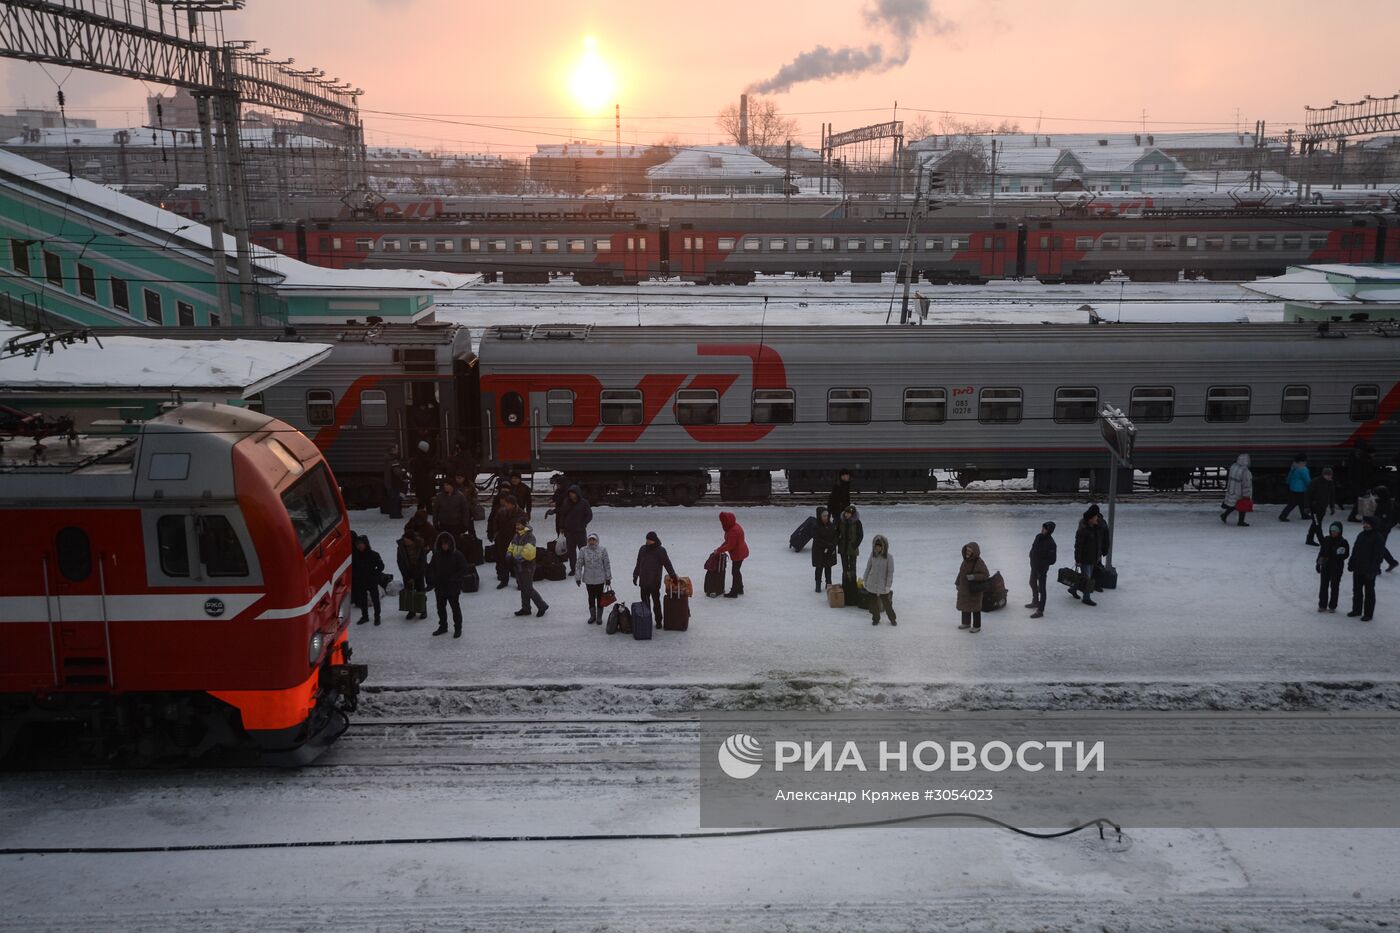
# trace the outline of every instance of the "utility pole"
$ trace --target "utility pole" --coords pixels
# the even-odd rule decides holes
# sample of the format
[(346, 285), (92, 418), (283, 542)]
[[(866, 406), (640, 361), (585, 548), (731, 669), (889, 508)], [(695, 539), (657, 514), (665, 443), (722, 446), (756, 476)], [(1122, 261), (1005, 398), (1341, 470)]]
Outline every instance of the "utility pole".
[(784, 188), (786, 216), (790, 216), (791, 202), (792, 176), (791, 158), (792, 156), (792, 143), (789, 138), (786, 142), (786, 148), (784, 182)]
[(991, 142), (991, 186), (988, 213), (988, 217), (994, 217), (994, 209), (997, 178), (997, 142), (994, 137)]
[(236, 244), (238, 274), (241, 292), (242, 324), (254, 327), (262, 323), (258, 312), (257, 289), (252, 270), (248, 219), (245, 194), (246, 186), (239, 133), (240, 105), (234, 74), (234, 50), (226, 46), (213, 54), (219, 55), (217, 81), (223, 88), (221, 105), (223, 129), (226, 140), (226, 164), (229, 195), (229, 213)]
[(620, 156), (621, 142), (620, 119), (620, 102), (615, 105), (615, 169), (614, 173), (615, 185), (615, 198), (621, 196), (621, 167)]

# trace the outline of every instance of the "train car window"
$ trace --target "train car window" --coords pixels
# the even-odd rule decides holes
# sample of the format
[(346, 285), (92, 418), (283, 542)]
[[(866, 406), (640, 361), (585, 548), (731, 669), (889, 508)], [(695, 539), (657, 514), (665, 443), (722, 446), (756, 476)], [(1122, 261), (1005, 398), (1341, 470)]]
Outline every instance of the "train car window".
[(872, 240), (872, 249), (876, 251), (888, 251), (890, 242), (887, 238), (877, 237)]
[(318, 238), (320, 252), (326, 252), (330, 251), (331, 247), (330, 237), (326, 236)]
[[(545, 253), (556, 253), (560, 252), (560, 241), (556, 238), (545, 238), (542, 243), (542, 248)], [(530, 248), (533, 249), (533, 241), (527, 241), (531, 244)]]
[(601, 423), (615, 425), (641, 425), (643, 421), (643, 396), (641, 390), (632, 389), (630, 390), (603, 390), (601, 394)]
[(693, 237), (687, 236), (683, 238), (683, 250), (690, 251), (694, 249), (693, 244)]
[(1195, 235), (1182, 235), (1180, 238), (1180, 246), (1183, 248), (1194, 249), (1198, 248), (1199, 238)]
[(495, 238), (488, 241), (487, 245), (489, 252), (505, 252), (507, 249), (507, 240), (503, 238)]
[(469, 251), (476, 252), (480, 252), (482, 249), (482, 239), (473, 237), (467, 239), (467, 247)]
[(110, 280), (113, 307), (130, 314), (130, 306), (127, 282), (120, 278), (113, 276)]
[(942, 238), (925, 239), (924, 246), (925, 251), (943, 251), (943, 242)]
[(943, 423), (946, 419), (946, 390), (942, 388), (909, 388), (904, 391), (903, 402), (903, 421), (910, 424), (927, 423)]
[(1378, 409), (1379, 394), (1377, 385), (1358, 385), (1353, 387), (1349, 411), (1350, 421), (1363, 422), (1374, 418)]
[(795, 392), (791, 389), (757, 389), (752, 392), (752, 422), (762, 424), (793, 424), (795, 419)]
[(434, 241), (434, 248), (436, 252), (453, 252), (456, 248), (456, 241), (452, 239), (447, 239), (439, 238)]
[(1206, 236), (1204, 239), (1204, 247), (1208, 250), (1221, 250), (1224, 246), (1224, 238), (1221, 236)]
[(1274, 250), (1276, 241), (1274, 236), (1258, 236), (1256, 242), (1256, 248), (1260, 250)]
[(1233, 250), (1248, 250), (1250, 246), (1250, 241), (1248, 236), (1232, 236), (1230, 239), (1230, 248)]
[(1251, 390), (1246, 386), (1213, 386), (1208, 388), (1205, 416), (1207, 422), (1243, 422), (1249, 419)]
[(981, 390), (979, 398), (979, 419), (980, 423), (995, 424), (1020, 423), (1022, 417), (1023, 396), (1020, 388), (986, 388)]
[(177, 317), (179, 326), (184, 327), (191, 327), (195, 325), (195, 314), (193, 306), (183, 301), (177, 301)]
[(573, 391), (568, 389), (552, 389), (547, 391), (546, 398), (545, 414), (548, 424), (555, 426), (568, 426), (574, 424), (574, 407), (575, 395)]
[(587, 251), (587, 245), (586, 240), (579, 238), (568, 239), (567, 245), (569, 253), (583, 253)]
[(1093, 249), (1095, 239), (1091, 236), (1079, 236), (1075, 238), (1075, 246), (1076, 250), (1083, 251)]
[(1286, 235), (1281, 237), (1281, 245), (1283, 249), (1301, 249), (1302, 245), (1302, 239), (1300, 235)]
[(159, 294), (148, 289), (143, 289), (143, 293), (145, 316), (148, 322), (163, 325), (163, 314), (162, 299)]
[(341, 514), (337, 498), (325, 466), (322, 462), (281, 495), (284, 505), (305, 555), (316, 547), (324, 537), (338, 525)]
[(836, 245), (837, 241), (834, 237), (823, 237), (820, 241), (820, 249), (823, 251), (835, 251), (837, 247)]
[(1118, 236), (1110, 236), (1106, 235), (1101, 238), (1100, 243), (1100, 248), (1104, 250), (1115, 250), (1119, 249), (1120, 241)]
[(402, 242), (397, 238), (385, 238), (382, 242), (382, 252), (396, 253), (402, 251)]
[(599, 253), (611, 251), (611, 243), (610, 239), (598, 239), (594, 241), (594, 250)]
[(956, 251), (965, 248), (968, 241), (968, 237), (949, 237), (949, 251)]
[(983, 236), (983, 250), (989, 250), (993, 248), (993, 236)]
[(147, 479), (151, 481), (183, 481), (188, 479), (191, 457), (190, 453), (153, 453), (147, 465)]
[(863, 388), (836, 388), (828, 391), (827, 408), (827, 421), (833, 424), (865, 424), (871, 422), (871, 391)]
[(1281, 421), (1291, 423), (1304, 422), (1308, 419), (1310, 407), (1310, 387), (1306, 385), (1290, 385), (1284, 387), (1280, 411)]
[(743, 249), (746, 251), (757, 251), (761, 249), (761, 240), (757, 237), (746, 237), (743, 241)]
[(354, 242), (356, 251), (363, 252), (369, 252), (373, 250), (374, 246), (374, 242), (372, 238), (356, 238)]
[(683, 389), (678, 391), (674, 409), (676, 423), (684, 425), (710, 425), (719, 423), (719, 392), (713, 389)]
[(340, 251), (342, 248), (342, 242), (341, 238), (337, 237), (333, 237), (331, 245), (332, 250), (336, 251)]
[(229, 520), (223, 515), (208, 515), (196, 517), (197, 537), (201, 562), (207, 575), (211, 577), (239, 577), (249, 575), (248, 565), (243, 548)]
[(61, 257), (48, 251), (43, 251), (43, 258), (46, 280), (52, 284), (62, 287), (64, 283)]
[(785, 251), (787, 247), (787, 241), (783, 238), (771, 238), (768, 245), (770, 251)]
[(79, 292), (83, 297), (95, 300), (96, 294), (95, 273), (92, 267), (79, 263), (77, 269)]
[(81, 582), (89, 578), (92, 571), (92, 561), (90, 541), (86, 531), (75, 526), (62, 528), (57, 534), (55, 540), (55, 548), (58, 568), (63, 577), (72, 582)]
[(898, 243), (898, 249), (901, 253), (910, 250), (910, 239), (906, 237), (900, 237)]
[(18, 239), (11, 239), (11, 256), (13, 268), (17, 274), (26, 276), (31, 274), (30, 258), (28, 246), (30, 241)]
[(185, 515), (161, 515), (157, 521), (157, 548), (161, 572), (168, 577), (186, 577), (190, 575), (188, 546)]
[[(526, 253), (533, 252), (534, 248), (534, 241), (531, 239), (518, 239), (515, 243), (515, 251), (519, 253)], [(557, 242), (555, 251), (557, 252)]]
[(1153, 236), (1153, 249), (1171, 249), (1176, 247), (1176, 243), (1175, 238), (1168, 236)]
[(1326, 248), (1328, 239), (1325, 234), (1321, 235), (1315, 234), (1308, 237), (1308, 248), (1316, 250)]
[(1130, 236), (1126, 238), (1126, 248), (1130, 250), (1144, 250), (1146, 247), (1146, 238), (1139, 236)]
[(795, 239), (795, 251), (807, 251), (811, 250), (813, 242), (811, 238), (799, 237)]
[(1062, 387), (1056, 389), (1054, 404), (1053, 420), (1058, 423), (1092, 423), (1098, 417), (1098, 390), (1094, 387)]
[(735, 238), (731, 237), (720, 237), (718, 239), (717, 248), (722, 251), (732, 251), (735, 247)]
[(647, 241), (646, 237), (638, 237), (638, 250), (644, 252), (647, 248)]
[(387, 396), (386, 392), (382, 390), (361, 390), (360, 395), (360, 404), (361, 424), (365, 427), (383, 427), (389, 424)]
[(1130, 420), (1137, 423), (1166, 423), (1172, 421), (1174, 416), (1174, 389), (1170, 387), (1133, 387), (1130, 399)]
[(313, 426), (322, 426), (334, 424), (334, 394), (328, 390), (309, 390), (306, 394), (306, 410), (308, 423)]
[(210, 312), (208, 316), (209, 320), (209, 327), (217, 327), (221, 326), (221, 319), (218, 313)]
[(1039, 237), (1039, 248), (1043, 250), (1049, 249), (1049, 237), (1043, 235)]
[(864, 251), (864, 240), (861, 238), (848, 238), (846, 242), (846, 247), (847, 251), (855, 252)]
[(508, 427), (518, 427), (524, 422), (525, 404), (523, 396), (516, 392), (508, 392), (501, 398), (500, 407), (503, 426)]
[(428, 247), (426, 238), (410, 238), (408, 242), (408, 248), (410, 252), (422, 253), (427, 251)]

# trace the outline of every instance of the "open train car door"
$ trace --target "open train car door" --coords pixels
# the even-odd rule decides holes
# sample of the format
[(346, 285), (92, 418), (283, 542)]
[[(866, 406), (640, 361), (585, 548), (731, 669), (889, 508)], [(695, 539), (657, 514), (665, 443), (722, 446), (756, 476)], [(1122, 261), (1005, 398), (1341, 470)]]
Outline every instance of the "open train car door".
[(453, 363), (453, 390), (455, 394), (456, 414), (456, 435), (475, 463), (480, 464), (483, 458), (484, 444), (484, 434), (482, 420), (482, 403), (478, 359), (474, 354), (465, 359), (455, 359)]

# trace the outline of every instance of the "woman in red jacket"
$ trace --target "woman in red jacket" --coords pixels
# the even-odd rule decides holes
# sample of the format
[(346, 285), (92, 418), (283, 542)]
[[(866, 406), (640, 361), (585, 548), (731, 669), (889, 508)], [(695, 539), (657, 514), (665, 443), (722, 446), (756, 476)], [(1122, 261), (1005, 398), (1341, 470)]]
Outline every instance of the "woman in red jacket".
[(728, 554), (733, 570), (732, 585), (729, 591), (723, 595), (727, 598), (735, 598), (744, 594), (741, 570), (742, 561), (749, 556), (743, 529), (737, 522), (735, 515), (730, 512), (721, 512), (718, 517), (724, 532), (724, 542), (712, 553), (717, 554)]

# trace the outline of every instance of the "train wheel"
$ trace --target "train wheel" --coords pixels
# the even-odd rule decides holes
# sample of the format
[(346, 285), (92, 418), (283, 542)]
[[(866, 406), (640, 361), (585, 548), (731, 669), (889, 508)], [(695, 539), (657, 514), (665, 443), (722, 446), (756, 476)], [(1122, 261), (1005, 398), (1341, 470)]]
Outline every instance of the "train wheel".
[(671, 488), (669, 498), (670, 504), (688, 507), (694, 505), (699, 497), (697, 489), (689, 484), (677, 484)]

